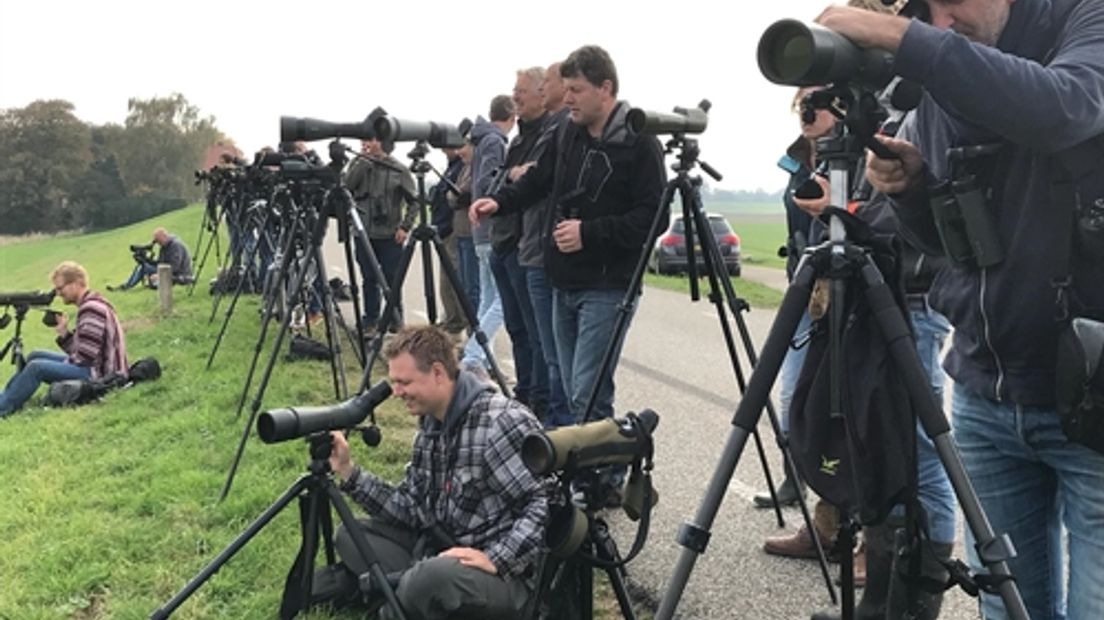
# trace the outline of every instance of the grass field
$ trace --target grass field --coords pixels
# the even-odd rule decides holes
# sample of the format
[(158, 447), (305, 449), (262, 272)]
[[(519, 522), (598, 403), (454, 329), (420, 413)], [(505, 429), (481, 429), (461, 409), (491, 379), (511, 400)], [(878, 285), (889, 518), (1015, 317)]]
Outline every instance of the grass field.
[[(218, 324), (207, 325), (211, 298), (199, 288), (191, 299), (177, 287), (173, 316), (159, 318), (156, 293), (144, 290), (108, 293), (124, 324), (130, 359), (154, 355), (165, 371), (161, 380), (110, 394), (101, 404), (55, 411), (32, 406), (0, 422), (0, 461), (5, 465), (7, 493), (0, 509), (0, 619), (145, 618), (175, 593), (299, 476), (308, 460), (304, 443), (290, 442), (269, 446), (250, 438), (230, 497), (219, 505), (216, 500), (247, 417), (233, 415), (258, 330), (256, 298), (242, 298), (212, 371), (203, 370)], [(134, 264), (126, 245), (146, 242), (157, 224), (179, 233), (188, 245), (194, 244), (201, 211), (193, 207), (132, 226), (98, 234), (9, 243), (0, 248), (0, 291), (48, 289), (48, 272), (63, 259), (77, 259), (89, 269), (94, 289), (123, 280)], [(299, 540), (297, 511), (292, 505), (179, 609), (176, 618), (273, 618), (286, 572), (295, 556)], [(329, 403), (335, 399), (327, 364), (315, 362), (278, 363), (264, 399), (265, 406)], [(362, 445), (354, 446), (354, 458), (386, 476), (397, 477), (408, 456), (414, 421), (391, 402), (379, 408), (385, 441), (371, 453)], [(40, 324), (42, 313), (32, 310), (24, 327), (26, 350), (54, 349), (52, 331)], [(6, 381), (13, 371), (5, 363), (0, 378)]]
[[(268, 446), (251, 436), (228, 499), (216, 502), (248, 415), (233, 415), (258, 333), (257, 298), (242, 297), (212, 370), (203, 370), (222, 316), (211, 326), (207, 322), (212, 300), (200, 286), (192, 298), (178, 286), (173, 316), (161, 318), (155, 293), (147, 290), (107, 293), (124, 324), (130, 360), (152, 355), (160, 360), (164, 373), (160, 380), (109, 394), (102, 402), (74, 409), (50, 410), (37, 405), (42, 389), (22, 411), (0, 421), (0, 463), (5, 464), (7, 493), (0, 508), (0, 620), (144, 618), (164, 604), (300, 476), (308, 459), (305, 443), (296, 441)], [(131, 226), (97, 234), (5, 241), (0, 247), (0, 292), (48, 289), (48, 274), (61, 260), (76, 259), (88, 268), (94, 290), (122, 281), (134, 266), (127, 245), (147, 242), (154, 226), (163, 226), (193, 245), (202, 212), (196, 206)], [(176, 611), (174, 618), (275, 618), (285, 577), (300, 542), (298, 511), (293, 503)], [(398, 479), (408, 458), (415, 421), (393, 400), (377, 410), (384, 441), (374, 450), (352, 441), (354, 461), (387, 478)], [(278, 362), (265, 396), (264, 407), (333, 403), (333, 388), (326, 362)], [(55, 349), (52, 330), (41, 325), (42, 312), (34, 310), (24, 326), (25, 350)], [(600, 573), (595, 618), (619, 618), (614, 600)], [(319, 611), (307, 618), (360, 618), (362, 613)], [(6, 381), (13, 369), (0, 365), (0, 381)], [(349, 366), (351, 383), (356, 386), (357, 371)], [(6, 341), (14, 325), (0, 333)]]
[[(111, 394), (103, 402), (75, 409), (49, 410), (37, 406), (38, 395), (20, 412), (0, 422), (0, 461), (6, 465), (8, 492), (0, 511), (0, 619), (144, 618), (170, 598), (300, 475), (307, 460), (305, 445), (295, 441), (268, 447), (251, 437), (228, 500), (215, 503), (247, 416), (233, 414), (257, 336), (257, 299), (243, 296), (212, 370), (203, 370), (221, 318), (209, 326), (210, 299), (200, 287), (192, 298), (176, 288), (174, 315), (160, 318), (156, 294), (142, 290), (108, 293), (125, 327), (130, 359), (153, 355), (161, 361), (165, 375), (158, 381)], [(62, 260), (77, 259), (89, 269), (93, 289), (122, 281), (134, 266), (127, 245), (147, 242), (154, 226), (163, 226), (193, 245), (202, 211), (193, 207), (125, 228), (94, 234), (4, 241), (0, 246), (0, 292), (47, 289), (49, 271)], [(290, 507), (177, 610), (176, 618), (262, 618), (275, 616), (284, 579), (300, 541), (297, 512)], [(334, 396), (327, 364), (314, 362), (279, 362), (263, 399), (266, 407), (333, 402)], [(355, 443), (354, 459), (382, 475), (397, 479), (407, 459), (414, 421), (389, 402), (378, 410), (385, 441), (374, 451)], [(743, 240), (746, 264), (771, 264), (755, 258), (785, 227), (767, 216), (749, 215), (730, 218)], [(42, 313), (32, 310), (24, 327), (25, 350), (54, 349), (53, 332), (40, 324)], [(776, 306), (781, 294), (755, 283), (734, 278), (738, 294), (760, 307)], [(599, 584), (598, 618), (619, 616), (608, 589)], [(647, 276), (647, 284), (686, 291), (686, 278)], [(314, 611), (310, 618), (360, 617), (354, 613), (333, 614)], [(6, 364), (0, 368), (0, 380), (6, 381), (12, 371)], [(351, 382), (356, 382), (356, 369), (349, 367)]]

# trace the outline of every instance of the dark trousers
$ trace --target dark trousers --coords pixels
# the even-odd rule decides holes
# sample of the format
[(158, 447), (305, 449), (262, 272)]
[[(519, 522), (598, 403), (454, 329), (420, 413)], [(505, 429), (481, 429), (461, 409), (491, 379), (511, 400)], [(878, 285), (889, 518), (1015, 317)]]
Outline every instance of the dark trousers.
[(518, 264), (516, 249), (504, 254), (492, 253), (491, 266), (502, 304), (504, 322), (511, 339), (517, 378), (516, 394), (518, 398), (530, 406), (542, 409), (547, 405), (549, 393), (548, 380), (548, 371), (541, 348), (538, 329), (529, 295), (525, 269)]
[[(457, 560), (432, 554), (424, 559), (413, 556), (418, 539), (414, 531), (374, 519), (359, 521), (367, 539), (385, 574), (404, 571), (395, 592), (404, 613), (409, 620), (461, 619), (512, 620), (520, 618), (530, 595), (529, 590), (521, 580), (503, 578), (475, 568), (462, 566)], [(339, 527), (335, 537), (336, 548), (346, 566), (358, 576), (368, 571), (368, 563), (360, 555), (345, 527)], [(380, 619), (392, 618), (391, 610), (386, 606), (380, 610)]]
[[(356, 244), (356, 257), (362, 273), (362, 280), (364, 323), (365, 328), (375, 327), (381, 313), (381, 302), (380, 285), (370, 264), (367, 254), (359, 244)], [(380, 239), (373, 238), (369, 241), (389, 286), (393, 285), (400, 258), (402, 253), (402, 246), (392, 238)], [(400, 291), (399, 302), (396, 308), (398, 319), (393, 325), (401, 325), (402, 308)]]

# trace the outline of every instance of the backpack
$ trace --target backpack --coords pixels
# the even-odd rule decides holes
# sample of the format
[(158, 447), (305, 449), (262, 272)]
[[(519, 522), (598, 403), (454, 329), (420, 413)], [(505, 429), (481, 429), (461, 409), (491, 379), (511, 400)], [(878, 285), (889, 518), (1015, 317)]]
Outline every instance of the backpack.
[[(828, 502), (852, 513), (865, 525), (882, 522), (894, 506), (909, 499), (915, 463), (915, 419), (906, 388), (860, 286), (848, 286), (841, 340), (842, 376), (842, 416), (830, 410), (831, 369), (828, 313), (814, 321), (805, 359), (790, 406), (790, 442), (797, 467), (808, 484)], [(892, 290), (903, 319), (907, 315), (898, 267), (899, 245), (892, 237), (874, 235), (865, 223), (851, 215), (832, 208), (832, 212), (844, 219), (849, 239), (871, 250), (871, 255)]]

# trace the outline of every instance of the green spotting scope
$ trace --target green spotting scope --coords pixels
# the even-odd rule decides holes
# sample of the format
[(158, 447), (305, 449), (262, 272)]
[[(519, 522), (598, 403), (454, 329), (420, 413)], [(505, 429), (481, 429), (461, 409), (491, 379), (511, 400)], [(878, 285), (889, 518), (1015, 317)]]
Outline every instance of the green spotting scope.
[(609, 418), (580, 425), (563, 427), (547, 431), (535, 431), (526, 437), (522, 445), (522, 460), (533, 474), (544, 476), (569, 466), (573, 468), (615, 464), (627, 464), (645, 456), (651, 448), (650, 436), (658, 424), (658, 414), (648, 408), (637, 414), (629, 413), (622, 419)]

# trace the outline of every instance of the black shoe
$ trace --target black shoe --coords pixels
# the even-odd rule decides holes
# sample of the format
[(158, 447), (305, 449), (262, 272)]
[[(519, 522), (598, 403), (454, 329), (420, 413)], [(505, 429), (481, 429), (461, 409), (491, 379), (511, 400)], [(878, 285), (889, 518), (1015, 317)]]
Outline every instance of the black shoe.
[[(803, 487), (800, 494), (798, 489), (799, 485), (791, 478), (787, 477), (783, 482), (776, 490), (776, 494), (779, 504), (783, 506), (794, 506), (798, 504), (800, 495), (803, 494)], [(757, 493), (752, 499), (756, 507), (761, 508), (773, 508), (774, 504), (769, 491)]]

